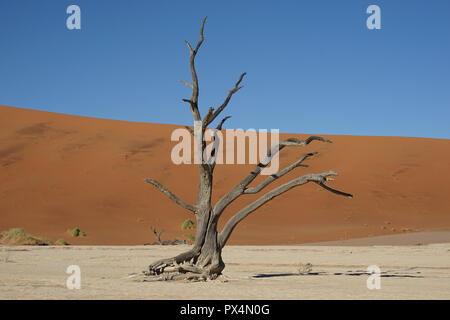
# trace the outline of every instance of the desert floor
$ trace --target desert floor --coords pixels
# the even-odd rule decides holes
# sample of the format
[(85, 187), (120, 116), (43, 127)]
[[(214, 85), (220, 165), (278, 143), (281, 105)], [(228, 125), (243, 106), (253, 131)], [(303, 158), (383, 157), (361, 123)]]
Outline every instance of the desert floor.
[[(188, 283), (184, 282), (145, 282), (141, 273), (151, 261), (177, 254), (186, 250), (189, 246), (85, 246), (45, 247), (0, 247), (0, 299), (450, 299), (450, 243), (402, 246), (230, 246), (224, 249), (223, 256), (226, 266), (224, 273), (225, 281), (215, 281)], [(81, 289), (68, 290), (66, 286), (66, 268), (70, 265), (78, 265), (81, 269)], [(366, 283), (369, 276), (365, 271), (369, 265), (377, 265), (381, 270), (381, 289), (368, 290)], [(298, 274), (299, 264), (312, 263), (312, 271), (308, 274)]]

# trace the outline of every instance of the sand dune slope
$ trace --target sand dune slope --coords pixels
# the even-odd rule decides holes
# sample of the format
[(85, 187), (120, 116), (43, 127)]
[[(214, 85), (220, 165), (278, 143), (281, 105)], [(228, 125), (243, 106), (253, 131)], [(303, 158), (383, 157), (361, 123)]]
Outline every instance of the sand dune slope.
[[(197, 186), (197, 169), (195, 165), (173, 165), (169, 155), (175, 143), (170, 141), (170, 134), (177, 126), (96, 119), (0, 106), (0, 231), (13, 227), (23, 227), (30, 233), (55, 239), (64, 238), (71, 243), (106, 245), (122, 244), (133, 245), (154, 241), (149, 225), (165, 230), (162, 239), (183, 238), (182, 222), (192, 214), (173, 203), (151, 185), (144, 183), (144, 178), (150, 177), (158, 180), (187, 202), (194, 203)], [(339, 177), (329, 184), (355, 195), (354, 199), (343, 198), (327, 192), (312, 184), (294, 189), (254, 212), (235, 230), (229, 242), (235, 244), (288, 244), (334, 240), (417, 231), (433, 231), (450, 230), (450, 140), (390, 137), (327, 136), (334, 144), (312, 143), (304, 148), (292, 148), (281, 151), (281, 165), (292, 162), (305, 152), (318, 151), (319, 155), (307, 161), (309, 168), (300, 168), (276, 182), (274, 186), (305, 173), (316, 173), (331, 169), (339, 171)], [(217, 165), (215, 179), (214, 202), (218, 199), (252, 169), (254, 165)], [(242, 206), (257, 198), (247, 194), (228, 208), (222, 219), (222, 223)], [(73, 238), (66, 233), (66, 229), (78, 227), (88, 234), (85, 238)], [(281, 136), (305, 138), (301, 133)]]

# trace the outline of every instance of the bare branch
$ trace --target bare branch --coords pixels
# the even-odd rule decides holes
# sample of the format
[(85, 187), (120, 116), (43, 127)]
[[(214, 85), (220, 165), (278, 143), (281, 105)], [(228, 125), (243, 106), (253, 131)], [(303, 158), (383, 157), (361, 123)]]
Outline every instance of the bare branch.
[[(198, 102), (199, 90), (198, 79), (195, 67), (195, 57), (204, 39), (203, 31), (206, 20), (206, 16), (202, 22), (200, 33), (200, 38), (194, 50), (188, 41), (185, 41), (189, 49), (190, 53), (190, 66), (192, 78), (192, 92), (192, 96), (190, 100), (186, 99), (182, 100), (186, 102), (189, 102), (191, 107), (191, 111), (193, 115), (194, 121), (201, 121), (200, 113), (198, 107)], [(191, 84), (187, 84), (190, 86)]]
[(193, 85), (190, 83), (186, 81), (179, 81), (182, 83), (192, 88), (193, 88)]
[(261, 162), (243, 179), (231, 190), (218, 201), (214, 207), (214, 215), (220, 215), (226, 207), (244, 193), (245, 189), (261, 172), (271, 161), (276, 154), (286, 146), (305, 146), (315, 140), (331, 143), (331, 141), (325, 138), (316, 136), (311, 136), (304, 140), (294, 138), (290, 138), (282, 141), (278, 144), (274, 145), (268, 150), (267, 154)]
[(314, 155), (318, 153), (316, 152), (312, 152), (314, 153), (309, 153), (304, 155), (299, 159), (295, 162), (287, 167), (276, 173), (271, 175), (267, 178), (260, 184), (257, 186), (253, 188), (249, 188), (244, 190), (245, 195), (246, 194), (254, 194), (259, 192), (265, 188), (268, 185), (277, 179), (283, 176), (299, 166), (303, 166), (307, 167), (307, 165), (302, 164), (303, 161), (309, 157), (313, 156)]
[(223, 127), (224, 122), (230, 118), (231, 118), (231, 116), (227, 116), (223, 118), (217, 126), (216, 129), (218, 130), (222, 130), (222, 125)]
[(216, 129), (212, 132), (214, 133), (214, 137), (211, 151), (210, 152), (210, 156), (208, 160), (209, 166), (210, 164), (211, 171), (213, 171), (216, 165), (217, 157), (219, 149), (220, 143), (221, 142), (219, 137), (217, 133), (218, 130), (219, 132), (219, 129)]
[(205, 116), (202, 123), (203, 125), (203, 130), (205, 130), (207, 126), (207, 125), (209, 122), (209, 118), (212, 117), (212, 116), (214, 112), (214, 108), (212, 107), (210, 107), (208, 112)]
[(200, 47), (204, 40), (204, 36), (203, 33), (204, 27), (207, 17), (205, 17), (202, 22), (201, 28), (200, 31), (200, 39), (194, 51), (196, 53), (197, 53)]
[(146, 178), (145, 181), (146, 182), (155, 186), (156, 187), (168, 197), (176, 203), (182, 207), (186, 209), (195, 213), (195, 209), (194, 206), (188, 204), (180, 199), (170, 191), (154, 179)]
[[(223, 123), (232, 116), (228, 116), (221, 120), (221, 121), (217, 126), (214, 132), (214, 137), (211, 151), (210, 152), (210, 156), (207, 162), (209, 163), (212, 172), (212, 170), (214, 170), (216, 164), (216, 160), (220, 143), (220, 139), (218, 135), (217, 136), (217, 131), (223, 130), (222, 129)], [(214, 108), (210, 108), (210, 113), (209, 111), (208, 115), (211, 114), (211, 110)], [(207, 117), (205, 117), (204, 122), (206, 118), (207, 120)]]
[(213, 114), (209, 120), (206, 124), (206, 126), (208, 125), (215, 120), (215, 119), (225, 108), (228, 104), (230, 100), (234, 93), (235, 93), (243, 87), (244, 86), (239, 86), (239, 85), (243, 79), (246, 74), (246, 72), (244, 72), (236, 83), (234, 88), (228, 92), (228, 94), (225, 100), (222, 104)]
[[(353, 198), (353, 195), (351, 194), (346, 193), (330, 187), (324, 184), (325, 183), (316, 182), (318, 185), (331, 192), (336, 194), (344, 196), (349, 198)], [(327, 181), (331, 180), (332, 179), (327, 179)]]
[(189, 131), (192, 136), (195, 136), (194, 130), (190, 127), (189, 126), (185, 126), (185, 128)]
[(316, 136), (311, 136), (304, 140), (303, 140), (295, 138), (289, 138), (278, 143), (280, 144), (272, 146), (268, 151), (267, 154), (263, 160), (258, 164), (259, 170), (258, 175), (260, 171), (270, 163), (275, 155), (286, 146), (305, 146), (315, 140), (330, 143), (332, 143), (332, 141), (328, 139), (322, 137)]
[(190, 44), (186, 39), (185, 42), (187, 45), (189, 49), (191, 54), (195, 53), (194, 52)]
[(315, 182), (322, 186), (327, 190), (331, 189), (335, 193), (349, 197), (353, 197), (351, 195), (328, 187), (323, 183), (327, 180), (326, 178), (331, 175), (336, 176), (336, 172), (331, 170), (318, 174), (309, 174), (295, 179), (278, 187), (273, 190), (268, 192), (264, 195), (238, 212), (228, 221), (219, 235), (219, 245), (223, 247), (236, 225), (251, 213), (269, 201), (295, 187), (303, 185), (309, 182)]

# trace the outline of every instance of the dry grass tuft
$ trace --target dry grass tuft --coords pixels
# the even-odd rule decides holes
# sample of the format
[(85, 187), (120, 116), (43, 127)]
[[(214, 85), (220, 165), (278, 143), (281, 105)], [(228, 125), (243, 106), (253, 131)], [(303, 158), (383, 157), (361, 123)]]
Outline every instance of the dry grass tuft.
[(297, 270), (299, 274), (307, 274), (311, 273), (312, 269), (312, 264), (310, 263), (302, 264), (304, 263), (299, 263), (297, 267)]
[(25, 232), (24, 228), (12, 228), (8, 231), (4, 231), (0, 233), (0, 244), (7, 245), (52, 245), (53, 243), (51, 240), (37, 237), (29, 234)]

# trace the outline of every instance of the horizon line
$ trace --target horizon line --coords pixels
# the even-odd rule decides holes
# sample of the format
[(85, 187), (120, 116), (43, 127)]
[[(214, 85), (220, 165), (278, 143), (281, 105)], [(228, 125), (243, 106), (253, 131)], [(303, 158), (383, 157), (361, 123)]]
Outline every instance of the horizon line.
[[(0, 103), (0, 107), (4, 107), (24, 110), (29, 111), (33, 111), (45, 113), (49, 113), (59, 115), (67, 116), (84, 118), (98, 120), (104, 120), (125, 122), (129, 123), (144, 124), (165, 125), (170, 126), (181, 126), (179, 127), (192, 126), (189, 124), (165, 123), (149, 122), (133, 120), (126, 120), (113, 118), (103, 117), (99, 117), (77, 114), (59, 112), (44, 110), (37, 109), (33, 107), (19, 107), (1, 104)], [(353, 134), (325, 133), (319, 133), (305, 132), (301, 133), (289, 132), (281, 132), (280, 130), (279, 134), (294, 134), (309, 135), (342, 136), (366, 137), (395, 138), (412, 138), (423, 139), (446, 140), (450, 140), (450, 138), (435, 137), (421, 136), (413, 136), (391, 135), (385, 135)], [(240, 129), (247, 130), (252, 129), (257, 130), (254, 128), (224, 128), (221, 130), (236, 130)], [(267, 128), (259, 128), (260, 131), (262, 129), (271, 130)], [(275, 129), (277, 128), (270, 128)]]

